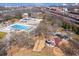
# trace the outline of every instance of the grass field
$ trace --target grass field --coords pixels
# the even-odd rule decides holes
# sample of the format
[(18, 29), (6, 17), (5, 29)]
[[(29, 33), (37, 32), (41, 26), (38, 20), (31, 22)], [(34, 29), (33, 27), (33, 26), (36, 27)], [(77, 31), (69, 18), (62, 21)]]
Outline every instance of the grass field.
[(3, 32), (0, 32), (0, 39), (1, 39), (8, 33)]

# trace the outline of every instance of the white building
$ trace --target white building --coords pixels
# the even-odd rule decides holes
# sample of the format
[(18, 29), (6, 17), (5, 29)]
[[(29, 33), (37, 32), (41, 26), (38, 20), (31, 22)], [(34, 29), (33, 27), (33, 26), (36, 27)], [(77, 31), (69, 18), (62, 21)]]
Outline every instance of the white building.
[(65, 12), (68, 12), (68, 9), (67, 8), (63, 8), (64, 13)]
[(29, 13), (23, 13), (22, 15), (22, 19), (20, 19), (21, 22), (25, 22), (29, 19), (28, 16), (29, 18), (28, 14)]

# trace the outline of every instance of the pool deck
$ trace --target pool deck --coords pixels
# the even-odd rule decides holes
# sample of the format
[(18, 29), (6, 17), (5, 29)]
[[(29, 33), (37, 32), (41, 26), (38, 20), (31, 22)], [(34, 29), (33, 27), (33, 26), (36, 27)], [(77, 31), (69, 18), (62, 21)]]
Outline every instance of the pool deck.
[(38, 19), (32, 18), (26, 22), (15, 22), (15, 23), (10, 25), (6, 27), (0, 28), (0, 31), (3, 32), (11, 32), (15, 30), (11, 29), (11, 26), (17, 23), (18, 24), (20, 24), (26, 26), (30, 26), (31, 28), (27, 31), (30, 32), (38, 27), (38, 26), (43, 19)]

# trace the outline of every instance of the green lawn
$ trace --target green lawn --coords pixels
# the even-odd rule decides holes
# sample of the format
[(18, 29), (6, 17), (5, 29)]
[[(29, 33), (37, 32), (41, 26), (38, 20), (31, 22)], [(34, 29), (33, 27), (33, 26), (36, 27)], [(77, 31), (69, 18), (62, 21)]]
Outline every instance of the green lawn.
[(8, 33), (3, 32), (0, 32), (0, 39), (1, 39)]

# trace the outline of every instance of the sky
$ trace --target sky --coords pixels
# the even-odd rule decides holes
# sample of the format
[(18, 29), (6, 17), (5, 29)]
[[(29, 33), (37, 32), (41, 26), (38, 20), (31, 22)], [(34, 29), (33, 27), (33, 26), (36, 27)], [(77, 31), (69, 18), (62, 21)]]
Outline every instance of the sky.
[(79, 0), (0, 0), (0, 3), (79, 3)]
[(43, 6), (56, 5), (62, 5), (62, 3), (0, 3), (0, 6)]
[[(45, 4), (42, 3), (52, 3), (53, 4), (53, 3), (79, 3), (79, 0), (0, 0), (0, 6), (21, 6), (22, 5), (24, 6), (27, 5), (28, 6), (36, 5), (39, 6), (40, 5), (42, 6), (45, 5)], [(34, 3), (34, 4), (26, 4), (26, 3)], [(16, 4), (12, 4), (12, 3), (16, 3)], [(19, 4), (19, 3), (23, 3), (23, 4)], [(39, 5), (38, 3), (40, 3)], [(58, 4), (58, 5), (60, 5)], [(25, 4), (24, 3), (25, 3)], [(47, 5), (46, 6), (47, 6)]]
[[(68, 3), (67, 5), (66, 3), (0, 3), (0, 6), (5, 6), (5, 7), (15, 7), (18, 6), (18, 7), (25, 6), (28, 7), (28, 6), (35, 6), (36, 8), (37, 6), (49, 7), (49, 6), (69, 6), (69, 5), (74, 5), (74, 4), (77, 5), (76, 3), (73, 4), (73, 3)], [(79, 4), (78, 5), (79, 5)]]

